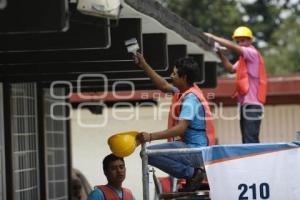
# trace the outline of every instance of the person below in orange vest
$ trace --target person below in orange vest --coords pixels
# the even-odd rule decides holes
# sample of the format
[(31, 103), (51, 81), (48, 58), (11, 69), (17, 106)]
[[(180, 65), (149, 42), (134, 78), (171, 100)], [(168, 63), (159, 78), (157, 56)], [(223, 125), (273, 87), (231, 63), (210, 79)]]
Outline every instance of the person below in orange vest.
[(263, 58), (257, 49), (252, 44), (253, 35), (251, 30), (248, 27), (242, 26), (235, 30), (232, 36), (236, 43), (236, 44), (227, 39), (216, 36), (210, 33), (205, 33), (206, 36), (216, 42), (215, 44), (223, 46), (229, 49), (238, 55), (240, 59), (235, 64), (231, 64), (229, 60), (224, 55), (222, 51), (217, 47), (217, 52), (227, 72), (236, 73), (236, 90), (234, 96), (238, 97), (238, 102), (240, 106), (240, 125), (242, 136), (242, 143), (259, 143), (259, 135), (261, 122), (263, 111), (263, 105), (266, 100), (267, 80)]
[[(134, 58), (136, 63), (150, 78), (157, 88), (164, 92), (171, 93), (173, 94), (173, 98), (169, 118), (169, 126), (166, 130), (150, 133), (142, 132), (137, 135), (137, 138), (141, 143), (150, 142), (154, 140), (166, 139), (180, 137), (180, 140), (147, 146), (148, 149), (167, 149), (204, 147), (213, 144), (214, 136), (214, 128), (212, 122), (209, 106), (200, 89), (195, 83), (199, 74), (199, 68), (197, 63), (191, 58), (184, 58), (178, 59), (175, 63), (171, 78), (173, 85), (168, 82), (150, 67), (145, 60), (142, 54), (138, 53)], [(182, 191), (188, 192), (198, 190), (205, 175), (203, 167), (203, 162), (201, 153), (197, 153), (162, 155), (148, 155), (148, 163), (153, 166), (158, 168), (172, 176), (178, 178), (183, 178), (187, 180), (185, 186)]]
[(135, 199), (130, 190), (122, 187), (122, 184), (125, 179), (126, 175), (126, 169), (124, 159), (116, 156), (112, 154), (108, 154), (103, 160), (103, 171), (107, 179), (108, 183), (105, 185), (101, 185), (95, 186), (94, 190), (91, 191), (88, 196), (88, 200), (135, 200)]

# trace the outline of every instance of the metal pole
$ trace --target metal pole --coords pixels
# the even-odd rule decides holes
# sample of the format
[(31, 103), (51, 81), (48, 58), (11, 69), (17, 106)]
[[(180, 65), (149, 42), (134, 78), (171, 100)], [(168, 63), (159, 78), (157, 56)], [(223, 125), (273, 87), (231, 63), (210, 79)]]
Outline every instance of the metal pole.
[(148, 156), (146, 152), (146, 145), (144, 144), (142, 144), (141, 150), (142, 166), (143, 188), (143, 200), (149, 200), (149, 178), (148, 161)]
[(198, 148), (185, 148), (169, 149), (156, 149), (150, 150), (152, 149), (147, 149), (146, 154), (149, 155), (163, 155), (178, 154), (178, 153), (182, 154), (197, 153), (201, 153), (203, 149), (207, 148), (205, 147), (202, 147)]

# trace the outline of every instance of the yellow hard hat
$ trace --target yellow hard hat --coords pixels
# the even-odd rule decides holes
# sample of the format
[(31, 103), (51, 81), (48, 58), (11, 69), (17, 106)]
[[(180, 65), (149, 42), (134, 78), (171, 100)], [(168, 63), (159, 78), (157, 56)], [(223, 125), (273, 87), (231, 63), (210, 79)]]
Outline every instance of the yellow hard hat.
[(124, 157), (128, 156), (133, 153), (135, 149), (138, 144), (136, 141), (136, 135), (139, 133), (135, 131), (127, 131), (129, 132), (124, 132), (116, 134), (112, 136), (108, 139), (108, 144), (113, 154), (119, 157)]
[(237, 37), (247, 37), (252, 39), (253, 37), (252, 31), (247, 27), (243, 26), (239, 26), (241, 27), (236, 28), (232, 36), (233, 40), (234, 39)]

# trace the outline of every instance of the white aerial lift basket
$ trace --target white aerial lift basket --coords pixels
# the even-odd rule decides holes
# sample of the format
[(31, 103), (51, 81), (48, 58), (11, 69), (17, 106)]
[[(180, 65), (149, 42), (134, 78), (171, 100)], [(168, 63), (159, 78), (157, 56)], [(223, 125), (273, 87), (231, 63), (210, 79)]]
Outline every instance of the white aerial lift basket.
[(116, 19), (120, 18), (119, 17), (121, 6), (121, 1), (119, 0), (78, 0), (77, 9), (78, 10), (82, 13), (88, 15), (89, 15), (106, 18)]

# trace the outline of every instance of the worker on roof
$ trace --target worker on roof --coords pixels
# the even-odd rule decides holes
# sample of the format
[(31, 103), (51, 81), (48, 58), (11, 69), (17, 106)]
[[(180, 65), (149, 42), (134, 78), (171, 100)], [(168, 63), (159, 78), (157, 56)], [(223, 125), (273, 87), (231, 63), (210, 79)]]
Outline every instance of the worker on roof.
[[(236, 73), (236, 88), (234, 96), (237, 97), (240, 110), (240, 126), (242, 137), (242, 143), (259, 143), (259, 136), (261, 121), (263, 114), (263, 106), (266, 100), (267, 85), (267, 81), (263, 57), (261, 55), (257, 49), (252, 45), (253, 39), (252, 31), (248, 27), (240, 26), (233, 33), (232, 37), (236, 43), (231, 42), (231, 41), (221, 37), (219, 37), (210, 33), (205, 33), (206, 36), (216, 42), (217, 49), (217, 53), (221, 60), (227, 72)], [(225, 47), (239, 56), (239, 60), (234, 64), (230, 63), (230, 62), (219, 47), (220, 45)]]
[(267, 81), (264, 62), (263, 58), (256, 48), (252, 45), (253, 37), (252, 31), (248, 27), (240, 26), (233, 33), (232, 38), (234, 39), (235, 43), (234, 43), (229, 40), (214, 35), (210, 33), (205, 33), (206, 36), (211, 39), (235, 53), (239, 56), (239, 60), (235, 64), (231, 64), (229, 60), (225, 56), (220, 48), (217, 48), (217, 52), (226, 70), (232, 73), (236, 73), (236, 88), (234, 96), (237, 97), (240, 108), (240, 125), (242, 136), (242, 143), (259, 143), (259, 133), (263, 109), (263, 105), (266, 101)]

